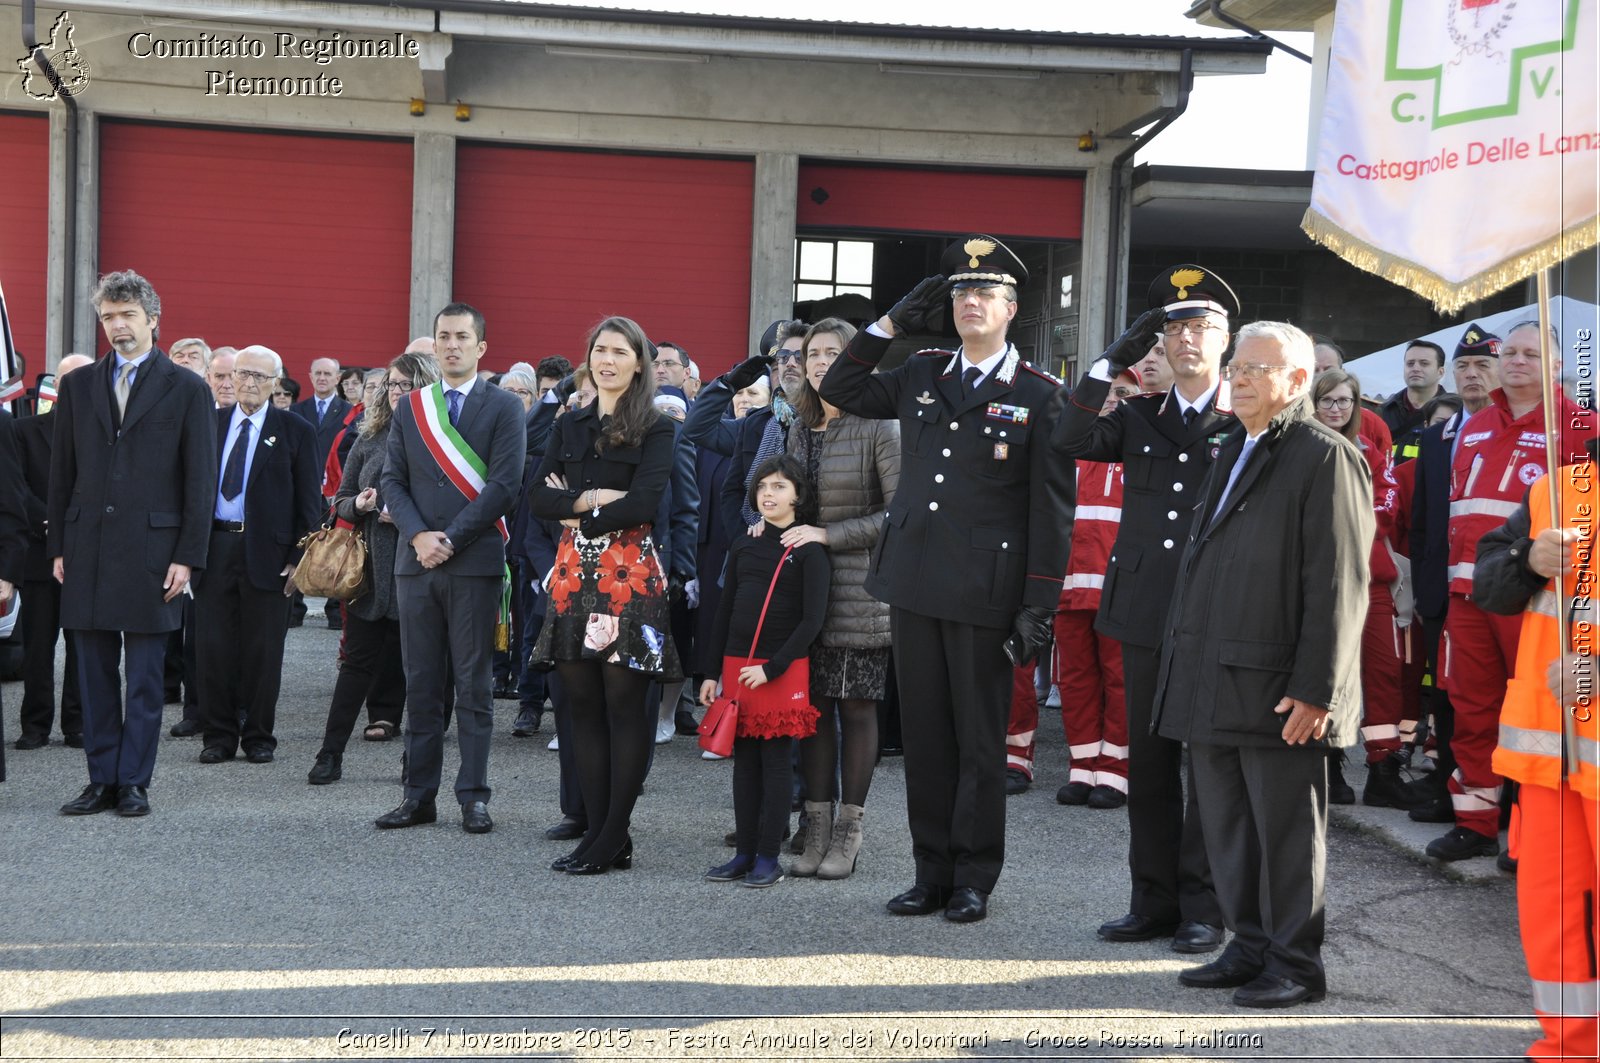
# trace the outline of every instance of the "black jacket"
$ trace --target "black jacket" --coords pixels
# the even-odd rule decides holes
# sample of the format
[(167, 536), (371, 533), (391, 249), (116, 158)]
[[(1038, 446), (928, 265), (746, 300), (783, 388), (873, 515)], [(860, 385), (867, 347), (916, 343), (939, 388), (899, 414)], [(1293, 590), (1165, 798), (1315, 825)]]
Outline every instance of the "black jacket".
[(28, 527), (28, 543), (24, 579), (30, 581), (53, 580), (51, 560), (46, 551), (46, 537), (51, 450), (55, 419), (53, 410), (43, 414), (16, 419), (16, 440), (20, 464), (25, 482), (24, 500)]
[(28, 561), (32, 554), (28, 539), (31, 524), (28, 485), (25, 481), (23, 466), (18, 453), (16, 420), (6, 411), (0, 410), (0, 578), (19, 587), (28, 578)]
[(352, 406), (345, 400), (336, 394), (329, 401), (326, 414), (320, 423), (317, 419), (316, 402), (315, 396), (293, 404), (289, 411), (305, 420), (313, 428), (318, 468), (322, 469), (334, 440), (345, 426), (345, 419)]
[(1459, 412), (1448, 420), (1425, 429), (1421, 435), (1416, 459), (1409, 531), (1409, 549), (1416, 610), (1419, 615), (1432, 620), (1442, 620), (1448, 607), (1449, 499), (1453, 445), (1464, 419), (1464, 412)]
[(1503, 525), (1484, 534), (1478, 541), (1473, 576), (1473, 602), (1486, 612), (1510, 616), (1522, 614), (1532, 597), (1552, 583), (1549, 579), (1534, 572), (1528, 567), (1527, 560), (1532, 543), (1530, 501), (1525, 497), (1520, 506)]
[(1241, 425), (1226, 437), (1193, 517), (1174, 589), (1153, 705), (1152, 729), (1168, 739), (1255, 747), (1279, 745), (1286, 717), (1273, 709), (1286, 695), (1330, 711), (1329, 728), (1321, 743), (1340, 747), (1357, 741), (1361, 711), (1360, 644), (1368, 606), (1369, 559), (1375, 531), (1370, 473), (1357, 448), (1313, 418), (1311, 400), (1303, 395), (1271, 421), (1219, 513), (1218, 502), (1246, 437)]
[[(316, 439), (309, 425), (301, 418), (271, 406), (266, 411), (262, 432), (256, 443), (244, 492), (244, 550), (246, 571), (251, 585), (264, 592), (283, 589), (283, 567), (299, 561), (303, 552), (298, 545), (307, 532), (320, 524), (322, 514), (321, 467), (315, 460)], [(220, 479), (221, 459), (236, 407), (215, 410), (217, 439), (215, 458)]]
[(828, 371), (820, 390), (821, 397), (840, 408), (867, 418), (897, 418), (901, 426), (901, 472), (872, 561), (865, 589), (882, 602), (925, 616), (988, 628), (1009, 628), (1022, 604), (1056, 611), (1068, 557), (1075, 495), (1075, 465), (1053, 455), (1048, 442), (1062, 407), (1059, 382), (1020, 360), (1015, 351), (968, 396), (964, 396), (951, 351), (921, 351), (893, 370), (874, 373), (891, 341), (862, 330)]
[[(597, 401), (559, 417), (551, 431), (540, 466), (533, 476), (530, 505), (533, 516), (551, 521), (574, 517), (573, 505), (581, 494), (593, 487), (627, 491), (627, 497), (602, 507), (597, 517), (586, 511), (580, 515), (580, 531), (591, 537), (657, 521), (662, 500), (675, 466), (675, 422), (660, 414), (637, 446), (597, 450), (602, 424)], [(561, 473), (568, 486), (565, 490), (548, 487), (545, 481), (551, 473)]]
[(1122, 518), (1105, 579), (1095, 628), (1110, 638), (1151, 649), (1159, 647), (1184, 542), (1206, 472), (1210, 469), (1223, 435), (1239, 423), (1230, 413), (1217, 411), (1215, 399), (1185, 427), (1178, 401), (1163, 394), (1133, 397), (1104, 417), (1098, 416), (1111, 384), (1085, 375), (1068, 401), (1051, 442), (1063, 458), (1123, 463), (1124, 492)]

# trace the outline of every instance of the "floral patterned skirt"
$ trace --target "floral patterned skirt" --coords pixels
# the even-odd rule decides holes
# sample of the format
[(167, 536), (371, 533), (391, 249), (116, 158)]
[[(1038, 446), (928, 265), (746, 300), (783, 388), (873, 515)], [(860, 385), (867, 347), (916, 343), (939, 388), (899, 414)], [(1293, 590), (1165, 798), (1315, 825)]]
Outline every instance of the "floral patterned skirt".
[(536, 666), (553, 667), (556, 661), (594, 660), (619, 665), (673, 682), (683, 675), (671, 632), (667, 586), (648, 524), (592, 538), (565, 527), (554, 564), (544, 583), (549, 599), (545, 621), (530, 658)]

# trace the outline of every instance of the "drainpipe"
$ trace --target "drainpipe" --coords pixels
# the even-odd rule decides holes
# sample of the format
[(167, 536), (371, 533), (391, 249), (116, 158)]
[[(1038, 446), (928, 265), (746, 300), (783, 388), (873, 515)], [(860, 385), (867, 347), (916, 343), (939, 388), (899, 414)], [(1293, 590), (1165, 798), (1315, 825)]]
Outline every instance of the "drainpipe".
[[(71, 95), (65, 90), (61, 76), (53, 67), (37, 36), (35, 13), (35, 0), (22, 0), (22, 39), (31, 57), (54, 89), (57, 97), (65, 107), (64, 160), (62, 179), (63, 214), (63, 260), (64, 296), (60, 310), (63, 351), (72, 349), (75, 341), (76, 229), (78, 200), (77, 189), (79, 110)], [(49, 352), (45, 352), (44, 367), (50, 367)]]
[(1112, 296), (1106, 300), (1106, 338), (1113, 339), (1124, 331), (1119, 309), (1122, 299), (1119, 264), (1122, 251), (1123, 175), (1126, 164), (1137, 151), (1145, 146), (1186, 111), (1193, 85), (1192, 50), (1186, 47), (1181, 54), (1179, 73), (1179, 92), (1175, 104), (1152, 126), (1113, 158), (1110, 169), (1111, 196), (1109, 213), (1111, 222), (1107, 264), (1107, 290)]

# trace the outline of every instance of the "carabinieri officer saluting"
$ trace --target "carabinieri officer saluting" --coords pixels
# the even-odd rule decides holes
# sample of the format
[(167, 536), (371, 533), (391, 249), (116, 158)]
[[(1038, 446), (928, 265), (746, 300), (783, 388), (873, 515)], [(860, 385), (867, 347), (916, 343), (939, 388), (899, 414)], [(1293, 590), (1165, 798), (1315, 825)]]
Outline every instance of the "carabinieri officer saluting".
[[(852, 341), (821, 383), (822, 398), (862, 417), (900, 419), (902, 444), (900, 481), (872, 560), (866, 590), (891, 606), (892, 637), (903, 713), (908, 816), (916, 865), (916, 883), (887, 903), (894, 914), (919, 915), (941, 910), (951, 922), (982, 920), (1004, 858), (1004, 744), (1014, 663), (1032, 661), (1047, 644), (1067, 559), (1075, 492), (1073, 463), (1053, 459), (1048, 443), (1060, 405), (1055, 399), (1059, 382), (1023, 361), (1005, 336), (1028, 272), (1001, 242), (981, 234), (956, 242), (942, 256), (945, 275), (927, 278)], [(924, 329), (931, 314), (952, 305), (961, 349), (920, 351), (899, 368), (874, 374), (893, 336)]]

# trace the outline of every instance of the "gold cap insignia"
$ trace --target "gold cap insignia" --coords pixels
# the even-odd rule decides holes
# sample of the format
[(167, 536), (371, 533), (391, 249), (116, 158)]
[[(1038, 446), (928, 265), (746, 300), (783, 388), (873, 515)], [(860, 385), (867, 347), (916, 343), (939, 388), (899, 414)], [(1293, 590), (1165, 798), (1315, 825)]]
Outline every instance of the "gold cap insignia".
[(1479, 343), (1482, 337), (1475, 329), (1469, 329), (1463, 336), (1463, 343), (1469, 345)]
[(962, 249), (970, 256), (969, 263), (969, 268), (976, 268), (980, 265), (979, 258), (993, 253), (997, 246), (995, 242), (988, 240), (975, 238), (965, 242)]
[(1188, 298), (1188, 289), (1204, 280), (1205, 275), (1203, 271), (1196, 269), (1181, 269), (1173, 272), (1170, 277), (1170, 281), (1177, 290), (1176, 295), (1177, 299), (1182, 300)]

